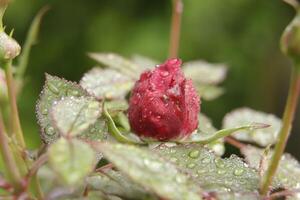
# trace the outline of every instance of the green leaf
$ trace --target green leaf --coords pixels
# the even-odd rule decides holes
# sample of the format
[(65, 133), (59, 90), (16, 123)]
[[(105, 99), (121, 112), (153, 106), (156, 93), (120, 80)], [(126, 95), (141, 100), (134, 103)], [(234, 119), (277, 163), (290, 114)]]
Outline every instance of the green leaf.
[(248, 167), (238, 156), (233, 155), (229, 158), (223, 159), (217, 156), (213, 153), (205, 148), (201, 145), (197, 144), (190, 144), (182, 145), (183, 144), (174, 146), (161, 145), (154, 150), (172, 162), (193, 176), (195, 180), (197, 180), (201, 187), (209, 191), (226, 192), (226, 191), (243, 192), (254, 192), (258, 190), (259, 184), (259, 177), (257, 171), (253, 169)]
[(192, 79), (195, 84), (214, 85), (219, 83), (223, 81), (225, 79), (227, 71), (227, 67), (223, 64), (213, 64), (200, 60), (196, 60), (198, 61), (193, 61), (187, 62), (183, 64), (183, 69), (185, 76), (191, 79)]
[(149, 70), (153, 68), (158, 64), (161, 63), (157, 61), (147, 57), (137, 54), (136, 54), (132, 56), (132, 61), (138, 65), (140, 69), (139, 72), (141, 73), (145, 71), (145, 70)]
[(114, 70), (110, 69), (93, 68), (93, 69), (86, 73), (83, 77), (80, 82), (80, 85), (85, 89), (92, 95), (99, 99), (124, 99), (126, 95), (133, 86), (134, 83), (132, 79), (131, 79), (127, 76), (120, 73)]
[(220, 87), (212, 85), (196, 85), (196, 87), (197, 91), (203, 100), (209, 101), (213, 100), (217, 98), (223, 94), (224, 94), (224, 89)]
[[(274, 180), (272, 184), (273, 188), (285, 188), (291, 190), (296, 189), (300, 189), (300, 165), (298, 161), (288, 153), (285, 153), (282, 157), (280, 161), (280, 163), (277, 170), (275, 174)], [(254, 168), (259, 169), (261, 159), (264, 151), (263, 149), (257, 148), (250, 145), (248, 145), (241, 149), (241, 151), (245, 157), (246, 161), (248, 162), (250, 166)], [(269, 162), (270, 162), (272, 155), (272, 150), (267, 156), (265, 159), (266, 164), (262, 170), (261, 168), (262, 172), (265, 172)]]
[(94, 166), (95, 162), (95, 153), (89, 145), (77, 139), (68, 140), (62, 137), (50, 146), (48, 152), (49, 162), (52, 168), (57, 174), (63, 182), (64, 184), (69, 185), (73, 185), (77, 184), (86, 176), (91, 172)]
[(216, 199), (221, 200), (262, 200), (257, 192), (248, 192), (244, 193), (232, 192), (217, 192), (214, 196)]
[(70, 82), (60, 78), (46, 74), (46, 82), (44, 86), (43, 90), (40, 95), (40, 97), (36, 107), (37, 116), (39, 124), (41, 128), (41, 136), (44, 142), (50, 143), (56, 140), (60, 135), (55, 129), (52, 123), (51, 113), (50, 110), (53, 104), (59, 100), (64, 97), (72, 97), (89, 96), (87, 92), (86, 92), (78, 85), (76, 83)]
[(103, 153), (105, 157), (113, 163), (116, 167), (130, 178), (135, 182), (155, 193), (162, 198), (166, 199), (179, 200), (191, 200), (202, 199), (200, 195), (201, 194), (201, 190), (197, 183), (194, 182), (190, 177), (185, 174), (181, 172), (172, 164), (164, 160), (155, 153), (151, 152), (147, 149), (142, 149), (136, 146), (131, 145), (103, 143), (96, 147)]
[(119, 55), (112, 53), (88, 53), (89, 57), (93, 59), (99, 63), (105, 66), (115, 70), (122, 73), (123, 74), (127, 75), (132, 78), (137, 79), (138, 79), (139, 75), (138, 69), (139, 71), (139, 66), (135, 63)]
[(65, 97), (53, 105), (51, 111), (53, 122), (59, 131), (63, 135), (70, 135), (74, 136), (80, 134), (84, 131), (89, 128), (90, 125), (94, 124), (99, 117), (101, 113), (102, 108), (100, 103), (93, 98), (89, 97)]
[(247, 124), (255, 122), (256, 123), (262, 123), (270, 125), (270, 128), (251, 130), (243, 130), (238, 132), (233, 135), (237, 139), (243, 141), (256, 143), (261, 146), (267, 146), (276, 142), (278, 134), (280, 130), (281, 126), (281, 120), (272, 114), (268, 114), (250, 109), (251, 108), (239, 108), (229, 113), (224, 117), (223, 124), (223, 128), (230, 128), (243, 125), (243, 124)]
[(40, 24), (42, 19), (45, 14), (49, 9), (49, 8), (50, 7), (46, 6), (39, 11), (33, 20), (30, 27), (24, 44), (22, 48), (22, 51), (19, 57), (18, 62), (19, 60), (18, 64), (16, 74), (20, 79), (24, 74), (26, 70), (28, 62), (28, 60), (32, 46), (36, 43), (38, 35)]
[(118, 171), (112, 170), (106, 170), (104, 172), (92, 175), (87, 178), (88, 187), (92, 190), (98, 190), (102, 191), (107, 195), (113, 195), (121, 197), (126, 199), (137, 200), (147, 199), (148, 200), (153, 199), (157, 199), (154, 194), (148, 193), (150, 192), (146, 190), (142, 187), (138, 185), (133, 182), (128, 178)]

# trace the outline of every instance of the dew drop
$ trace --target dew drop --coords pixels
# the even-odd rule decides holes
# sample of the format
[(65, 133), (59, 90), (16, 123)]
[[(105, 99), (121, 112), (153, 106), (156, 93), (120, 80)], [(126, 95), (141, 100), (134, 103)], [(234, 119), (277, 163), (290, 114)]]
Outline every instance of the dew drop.
[(216, 158), (215, 161), (216, 166), (219, 168), (224, 168), (225, 166), (225, 165), (224, 161), (220, 158)]
[(59, 94), (59, 89), (52, 83), (48, 83), (47, 85), (50, 91), (51, 91), (55, 94)]
[(169, 75), (169, 72), (167, 71), (161, 71), (160, 74), (161, 76), (165, 77)]
[(210, 158), (206, 157), (202, 159), (201, 162), (205, 164), (209, 163), (210, 162)]
[(54, 135), (55, 133), (55, 131), (53, 127), (49, 125), (49, 127), (48, 125), (45, 129), (45, 133), (50, 136)]
[(80, 93), (76, 90), (70, 89), (67, 90), (67, 95), (70, 96), (78, 96), (79, 94)]
[(186, 166), (190, 169), (191, 169), (195, 168), (196, 164), (194, 163), (190, 163)]
[(240, 168), (238, 168), (234, 170), (234, 175), (239, 176), (241, 176), (244, 172), (244, 170)]
[(189, 153), (189, 157), (193, 158), (194, 159), (199, 157), (199, 153), (201, 153), (197, 150), (194, 150)]
[(48, 109), (47, 108), (43, 108), (45, 109), (41, 109), (43, 110), (41, 111), (43, 115), (47, 115), (48, 113)]
[(226, 173), (226, 170), (222, 169), (220, 169), (216, 172), (219, 174), (222, 174)]

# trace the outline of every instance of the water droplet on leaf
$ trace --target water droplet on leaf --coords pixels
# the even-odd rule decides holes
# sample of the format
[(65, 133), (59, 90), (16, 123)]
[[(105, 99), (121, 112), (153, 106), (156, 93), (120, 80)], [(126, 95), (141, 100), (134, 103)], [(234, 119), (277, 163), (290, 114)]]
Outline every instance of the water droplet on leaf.
[(197, 150), (194, 150), (189, 153), (189, 157), (194, 158), (194, 159), (199, 157), (199, 153), (201, 153)]
[(49, 127), (48, 125), (45, 129), (45, 133), (50, 136), (54, 135), (55, 133), (55, 131), (53, 127), (49, 125)]
[(47, 84), (49, 85), (47, 85), (50, 91), (51, 91), (55, 94), (59, 94), (59, 90), (54, 84), (50, 83)]

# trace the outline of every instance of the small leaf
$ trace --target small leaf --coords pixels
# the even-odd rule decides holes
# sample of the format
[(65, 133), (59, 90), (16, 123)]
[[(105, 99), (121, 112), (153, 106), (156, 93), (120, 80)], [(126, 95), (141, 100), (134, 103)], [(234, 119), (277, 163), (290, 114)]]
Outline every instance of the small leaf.
[(179, 200), (195, 200), (202, 199), (200, 195), (201, 191), (198, 185), (188, 176), (182, 173), (173, 165), (168, 162), (166, 162), (160, 157), (156, 154), (146, 149), (142, 149), (132, 145), (101, 143), (97, 148), (103, 153), (105, 157), (109, 160), (120, 170), (125, 174), (129, 176), (133, 181), (152, 191), (162, 198), (166, 199)]
[(270, 128), (251, 130), (252, 131), (247, 130), (243, 130), (238, 132), (233, 135), (236, 139), (243, 141), (256, 143), (261, 146), (267, 146), (276, 142), (278, 134), (280, 130), (281, 126), (281, 120), (272, 114), (268, 114), (247, 108), (241, 108), (233, 111), (229, 113), (224, 117), (223, 124), (223, 128), (229, 128), (251, 123), (255, 122), (256, 123), (262, 123), (270, 125)]
[(62, 137), (49, 147), (48, 154), (49, 158), (49, 162), (54, 171), (58, 174), (66, 185), (74, 185), (83, 178), (91, 172), (95, 163), (95, 154), (89, 145), (76, 139), (68, 140)]
[(63, 135), (72, 135), (74, 136), (80, 134), (84, 131), (89, 128), (90, 125), (94, 124), (99, 117), (101, 113), (101, 106), (99, 102), (90, 97), (67, 97), (63, 98), (59, 101), (52, 107), (51, 111), (53, 122), (59, 131)]
[(106, 195), (113, 195), (121, 197), (126, 199), (137, 200), (146, 199), (148, 200), (153, 199), (157, 199), (154, 195), (150, 193), (146, 190), (140, 186), (134, 183), (128, 178), (118, 171), (112, 170), (106, 170), (105, 172), (96, 174), (87, 178), (88, 187), (92, 190), (99, 190), (105, 192)]
[(190, 174), (197, 180), (201, 187), (209, 191), (215, 191), (219, 192), (224, 191), (247, 192), (254, 192), (258, 190), (259, 184), (259, 178), (258, 173), (254, 169), (250, 168), (237, 156), (233, 155), (229, 158), (223, 159), (217, 156), (213, 153), (205, 148), (201, 145), (197, 144), (188, 144), (184, 145), (180, 145), (172, 146), (170, 147), (166, 145), (161, 145), (154, 150), (178, 166), (182, 169), (185, 169), (186, 172)]
[(195, 84), (203, 84), (208, 85), (206, 84), (212, 85), (217, 84), (221, 82), (225, 79), (227, 70), (227, 67), (223, 64), (213, 64), (200, 60), (196, 60), (198, 61), (192, 61), (184, 63), (183, 68), (185, 76), (191, 79), (192, 79)]
[(80, 82), (80, 85), (85, 89), (92, 95), (99, 99), (124, 99), (126, 95), (133, 86), (134, 83), (133, 80), (126, 76), (114, 70), (110, 69), (109, 69), (94, 68), (84, 75)]
[(139, 66), (133, 62), (119, 55), (112, 53), (88, 53), (89, 57), (93, 59), (103, 65), (122, 73), (123, 74), (127, 75), (132, 78), (137, 79), (139, 76), (139, 71), (138, 73)]
[(70, 82), (60, 78), (46, 74), (46, 82), (44, 86), (43, 91), (41, 92), (39, 100), (36, 107), (37, 116), (39, 124), (41, 128), (41, 136), (44, 142), (49, 143), (53, 142), (59, 137), (59, 133), (58, 133), (53, 126), (51, 117), (50, 112), (52, 105), (63, 97), (69, 97), (73, 96), (76, 97), (85, 96), (89, 96), (87, 92), (86, 92), (78, 85), (76, 83)]
[[(288, 153), (285, 153), (282, 157), (280, 163), (276, 172), (272, 186), (275, 188), (285, 188), (291, 190), (296, 189), (300, 189), (300, 165), (298, 161)], [(241, 149), (241, 151), (245, 157), (246, 161), (248, 162), (250, 166), (254, 168), (259, 169), (260, 162), (262, 158), (263, 153), (263, 149), (257, 148), (250, 145), (248, 145)], [(266, 159), (266, 163), (270, 163), (271, 158), (273, 153), (271, 150)], [(267, 169), (262, 169), (263, 173)]]

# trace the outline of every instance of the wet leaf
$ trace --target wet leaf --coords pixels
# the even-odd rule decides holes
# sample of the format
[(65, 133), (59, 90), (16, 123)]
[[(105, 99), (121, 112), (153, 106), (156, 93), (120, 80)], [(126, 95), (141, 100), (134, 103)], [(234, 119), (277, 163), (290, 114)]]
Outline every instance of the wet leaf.
[[(282, 157), (278, 168), (276, 174), (275, 172), (274, 180), (272, 184), (273, 188), (285, 188), (291, 190), (296, 189), (300, 189), (300, 165), (298, 161), (288, 153), (285, 153)], [(265, 150), (248, 145), (241, 149), (241, 151), (245, 157), (246, 161), (254, 168), (259, 169), (260, 161), (262, 157), (264, 151)], [(271, 151), (266, 158), (266, 163), (269, 163), (271, 159), (272, 155), (272, 151)], [(266, 170), (266, 168), (262, 169), (261, 169), (264, 173)], [(267, 168), (268, 164), (266, 164)]]
[(197, 84), (213, 85), (217, 84), (221, 82), (225, 79), (227, 71), (227, 67), (223, 64), (212, 64), (205, 61), (199, 60), (195, 61), (193, 61), (187, 62), (183, 64), (183, 69), (185, 76), (193, 80), (194, 83)]
[(41, 128), (41, 136), (44, 142), (49, 143), (55, 141), (59, 137), (59, 133), (55, 129), (52, 123), (50, 110), (53, 104), (59, 100), (64, 97), (69, 97), (74, 96), (72, 97), (88, 96), (88, 93), (83, 90), (80, 86), (75, 83), (67, 81), (63, 79), (53, 76), (46, 74), (46, 82), (44, 86), (43, 91), (41, 92), (39, 100), (36, 107), (37, 116), (39, 124)]
[(89, 97), (66, 97), (54, 104), (51, 110), (51, 114), (52, 116), (53, 122), (59, 131), (63, 135), (70, 135), (74, 136), (80, 134), (84, 131), (90, 127), (90, 125), (94, 124), (100, 116), (102, 107), (100, 103), (93, 98)]
[(201, 98), (207, 101), (210, 101), (215, 99), (219, 97), (223, 94), (224, 94), (224, 89), (220, 87), (212, 85), (196, 85), (197, 92), (198, 92)]
[(260, 196), (259, 196), (258, 192), (250, 192), (242, 193), (234, 192), (236, 193), (230, 192), (218, 192), (220, 193), (216, 193), (215, 196), (218, 200), (261, 200)]
[(80, 82), (80, 85), (85, 89), (92, 95), (99, 99), (124, 99), (126, 95), (133, 86), (134, 83), (132, 79), (131, 79), (127, 76), (120, 73), (114, 70), (110, 69), (93, 68), (93, 69), (86, 73), (83, 77)]
[(146, 149), (142, 149), (132, 145), (102, 143), (97, 148), (103, 153), (105, 157), (109, 160), (120, 170), (125, 174), (129, 176), (133, 181), (152, 191), (158, 195), (162, 198), (176, 200), (186, 200), (203, 199), (200, 197), (201, 191), (198, 185), (188, 176), (182, 173), (173, 165), (168, 162), (166, 162), (160, 157), (154, 153)]
[(146, 190), (142, 187), (138, 185), (133, 182), (128, 178), (118, 171), (112, 170), (107, 170), (102, 173), (95, 174), (87, 178), (88, 187), (92, 190), (98, 190), (102, 191), (107, 195), (113, 195), (121, 197), (127, 199), (137, 200), (146, 199), (144, 200), (157, 199), (155, 195)]
[(136, 54), (132, 56), (132, 61), (138, 65), (139, 67), (139, 72), (141, 73), (145, 71), (145, 70), (149, 70), (155, 67), (155, 65), (159, 64), (160, 62), (157, 61), (147, 57), (140, 55)]
[(95, 162), (95, 153), (89, 145), (77, 139), (67, 140), (62, 137), (50, 146), (48, 152), (49, 162), (52, 168), (66, 185), (73, 185), (77, 184), (87, 175), (91, 172), (94, 166)]
[(172, 146), (162, 145), (154, 150), (187, 172), (187, 173), (191, 174), (206, 191), (229, 192), (227, 191), (242, 192), (256, 192), (259, 186), (259, 177), (257, 171), (249, 167), (238, 157), (233, 155), (229, 158), (223, 159), (216, 155), (212, 152), (208, 150), (201, 145), (197, 144), (188, 144), (184, 145), (180, 145)]
[(233, 135), (236, 139), (243, 141), (256, 143), (261, 146), (267, 146), (275, 143), (279, 132), (281, 127), (281, 120), (274, 115), (261, 112), (253, 110), (249, 108), (241, 108), (233, 111), (229, 113), (224, 117), (223, 124), (223, 128), (229, 128), (251, 123), (253, 122), (258, 123), (262, 123), (270, 125), (270, 128), (251, 130), (253, 131), (247, 131), (243, 130), (238, 132)]
[(117, 54), (111, 53), (89, 53), (89, 57), (93, 59), (99, 63), (105, 66), (115, 70), (122, 73), (123, 74), (127, 75), (132, 78), (137, 79), (139, 76), (139, 71), (138, 73), (139, 67), (136, 63), (135, 63)]

